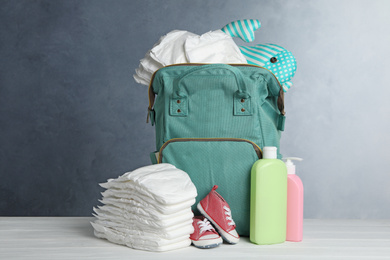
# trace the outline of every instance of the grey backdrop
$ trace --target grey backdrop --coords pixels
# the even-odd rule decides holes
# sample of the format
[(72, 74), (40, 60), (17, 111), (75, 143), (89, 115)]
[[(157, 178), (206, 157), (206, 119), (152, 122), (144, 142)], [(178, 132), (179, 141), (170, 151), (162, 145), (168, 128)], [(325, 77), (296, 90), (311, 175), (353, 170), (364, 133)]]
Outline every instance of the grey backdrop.
[(285, 47), (297, 57), (298, 67), (293, 87), (286, 95), (287, 122), (280, 149), (284, 155), (301, 157), (305, 160), (297, 165), (297, 172), (302, 178), (305, 188), (305, 218), (390, 218), (389, 112), (390, 36), (390, 1), (297, 1), (232, 1), (220, 0), (184, 1), (180, 0), (94, 1), (10, 1), (0, 0), (0, 215), (90, 215), (93, 206), (98, 204), (101, 189), (97, 184), (149, 163), (148, 153), (154, 149), (154, 128), (145, 122), (147, 107), (147, 88), (134, 82), (132, 75), (140, 60), (159, 38), (173, 29), (187, 30), (199, 34), (220, 28), (230, 21), (246, 18), (258, 18), (263, 23), (254, 43), (275, 43)]

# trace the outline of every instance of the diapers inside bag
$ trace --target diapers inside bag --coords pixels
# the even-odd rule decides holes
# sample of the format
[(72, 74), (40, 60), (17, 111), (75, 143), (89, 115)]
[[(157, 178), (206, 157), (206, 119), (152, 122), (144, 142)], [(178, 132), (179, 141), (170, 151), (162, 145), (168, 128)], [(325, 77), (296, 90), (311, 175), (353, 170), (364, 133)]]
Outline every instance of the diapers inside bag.
[(238, 47), (233, 40), (231, 36), (225, 33), (221, 30), (211, 31), (201, 35), (199, 35), (186, 31), (174, 30), (163, 36), (159, 40), (140, 62), (139, 66), (136, 70), (136, 74), (133, 76), (137, 83), (145, 85), (149, 85), (152, 76), (155, 71), (162, 67), (174, 64), (189, 63), (248, 63)]

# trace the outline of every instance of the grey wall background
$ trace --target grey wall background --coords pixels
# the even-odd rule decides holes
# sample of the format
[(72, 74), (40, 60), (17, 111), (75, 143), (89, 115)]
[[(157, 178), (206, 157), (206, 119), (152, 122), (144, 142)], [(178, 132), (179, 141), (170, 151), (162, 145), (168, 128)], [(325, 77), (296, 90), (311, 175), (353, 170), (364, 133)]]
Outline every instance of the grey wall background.
[(259, 18), (263, 26), (257, 33), (255, 43), (275, 43), (285, 47), (297, 57), (298, 66), (293, 88), (286, 95), (287, 121), (281, 147), (283, 155), (303, 157), (304, 161), (297, 164), (297, 171), (305, 185), (305, 218), (390, 218), (390, 163), (388, 150), (390, 146), (389, 98), (390, 44), (390, 2), (374, 0), (366, 1), (300, 1), (243, 1), (243, 5), (231, 0), (199, 1), (164, 0), (110, 1), (97, 0), (92, 1), (10, 1), (0, 0), (0, 215), (90, 215), (93, 206), (98, 204), (101, 189), (97, 184), (149, 163), (148, 153), (154, 149), (154, 128), (146, 123), (147, 89), (133, 80), (132, 75), (140, 60), (159, 38), (173, 29), (181, 29), (200, 34), (220, 28), (230, 21), (246, 18)]

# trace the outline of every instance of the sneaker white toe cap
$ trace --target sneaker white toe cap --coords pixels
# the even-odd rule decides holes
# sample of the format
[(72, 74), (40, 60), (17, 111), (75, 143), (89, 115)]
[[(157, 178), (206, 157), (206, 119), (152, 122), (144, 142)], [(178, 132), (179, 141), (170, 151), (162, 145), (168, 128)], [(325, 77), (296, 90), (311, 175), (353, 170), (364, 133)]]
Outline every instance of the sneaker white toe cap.
[(230, 231), (231, 232), (227, 232), (221, 229), (218, 229), (218, 232), (219, 230), (221, 236), (223, 237), (225, 241), (231, 244), (235, 244), (239, 242), (240, 238), (236, 230), (235, 229)]

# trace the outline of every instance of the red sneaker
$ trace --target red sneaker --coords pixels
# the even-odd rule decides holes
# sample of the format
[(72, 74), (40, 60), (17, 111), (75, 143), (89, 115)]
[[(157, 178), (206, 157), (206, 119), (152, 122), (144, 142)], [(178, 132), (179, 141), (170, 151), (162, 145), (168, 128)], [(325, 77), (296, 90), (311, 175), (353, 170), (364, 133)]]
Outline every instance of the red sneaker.
[(219, 187), (215, 184), (210, 193), (203, 199), (198, 203), (197, 208), (203, 215), (209, 219), (216, 228), (223, 239), (229, 243), (234, 244), (238, 243), (240, 238), (238, 234), (235, 229), (236, 227), (235, 223), (232, 218), (230, 208), (226, 201), (222, 197), (222, 196), (215, 191)]
[(222, 242), (222, 238), (220, 236), (215, 230), (210, 223), (205, 217), (201, 216), (197, 216), (193, 218), (193, 223), (194, 231), (190, 236), (191, 241), (192, 239), (192, 243), (195, 247), (202, 248), (211, 248), (219, 246)]

